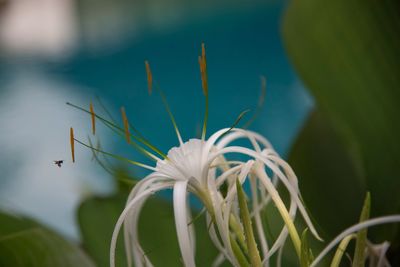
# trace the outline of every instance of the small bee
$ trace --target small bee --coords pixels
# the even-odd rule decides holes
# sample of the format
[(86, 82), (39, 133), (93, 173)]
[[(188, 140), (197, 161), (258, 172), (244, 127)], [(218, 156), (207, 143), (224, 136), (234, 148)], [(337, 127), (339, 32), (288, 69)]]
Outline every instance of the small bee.
[(61, 167), (64, 161), (65, 160), (54, 160), (54, 164), (55, 164), (59, 167)]

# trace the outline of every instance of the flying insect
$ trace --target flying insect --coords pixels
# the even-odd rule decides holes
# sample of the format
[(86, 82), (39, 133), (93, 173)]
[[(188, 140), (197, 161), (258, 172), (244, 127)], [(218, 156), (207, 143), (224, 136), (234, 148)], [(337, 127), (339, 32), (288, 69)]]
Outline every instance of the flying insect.
[(54, 160), (54, 164), (55, 164), (59, 167), (61, 167), (64, 162), (64, 160)]

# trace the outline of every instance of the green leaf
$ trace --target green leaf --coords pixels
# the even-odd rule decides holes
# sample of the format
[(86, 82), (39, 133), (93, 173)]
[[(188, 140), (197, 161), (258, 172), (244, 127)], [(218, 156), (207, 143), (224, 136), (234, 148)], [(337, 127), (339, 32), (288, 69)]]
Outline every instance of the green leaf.
[(344, 229), (358, 221), (359, 207), (361, 206), (365, 190), (363, 181), (354, 163), (355, 159), (348, 151), (335, 130), (324, 117), (320, 112), (316, 111), (311, 114), (292, 149), (289, 159), (291, 165), (299, 178), (299, 184), (303, 199), (312, 216), (316, 221), (318, 230), (326, 241), (334, 237)]
[(232, 248), (233, 252), (240, 267), (250, 267), (250, 265), (247, 260), (245, 255), (244, 255), (242, 250), (235, 239), (234, 238), (232, 234), (230, 234), (230, 241)]
[(255, 239), (253, 231), (252, 224), (249, 212), (247, 205), (246, 197), (241, 184), (240, 184), (239, 180), (236, 180), (236, 186), (238, 197), (239, 207), (240, 211), (240, 215), (243, 225), (249, 257), (251, 266), (257, 267), (257, 266), (261, 267), (262, 265), (261, 260)]
[(83, 267), (90, 267), (94, 266), (90, 259), (76, 246), (52, 231), (47, 229), (35, 222), (31, 220), (3, 213), (0, 213), (0, 266), (27, 267), (25, 266), (36, 267), (74, 267), (78, 266)]
[[(98, 267), (108, 267), (109, 265), (110, 246), (112, 233), (116, 222), (125, 205), (127, 197), (126, 193), (111, 197), (93, 197), (86, 200), (81, 204), (78, 210), (78, 221), (80, 229), (84, 248), (94, 260)], [(116, 259), (116, 266), (126, 266), (126, 261), (125, 252), (123, 248), (123, 238), (121, 237), (117, 244)]]
[(355, 234), (351, 234), (342, 239), (342, 240), (339, 245), (332, 260), (330, 267), (339, 267), (344, 253), (345, 252), (350, 241), (356, 236)]
[(312, 254), (310, 247), (308, 243), (307, 235), (308, 231), (308, 228), (306, 228), (303, 232), (301, 238), (301, 249), (300, 266), (303, 267), (308, 267), (311, 263), (313, 259)]
[[(353, 259), (353, 263), (352, 266), (355, 267), (363, 267), (365, 262), (365, 250), (367, 243), (367, 233), (368, 229), (366, 228), (362, 230), (360, 230), (357, 234), (356, 241), (356, 245)], [(364, 203), (360, 217), (359, 222), (362, 222), (368, 219), (369, 219), (370, 210), (371, 206), (371, 197), (369, 192), (368, 191), (365, 198)]]
[[(400, 211), (400, 195), (397, 191), (400, 187), (400, 176), (398, 170), (400, 159), (398, 155), (400, 148), (400, 125), (399, 121), (400, 77), (399, 73), (400, 65), (400, 1), (396, 0), (369, 1), (359, 0), (294, 0), (288, 6), (283, 25), (283, 35), (288, 54), (305, 84), (312, 92), (318, 105), (346, 143), (346, 149), (359, 155), (358, 167), (360, 167), (367, 188), (374, 200), (373, 217), (385, 214), (392, 214)], [(396, 225), (381, 228), (380, 240), (394, 237)], [(341, 192), (337, 192), (338, 196), (332, 200), (337, 201), (340, 197)], [(344, 174), (351, 179), (355, 179), (352, 175)], [(333, 160), (332, 165), (339, 166)]]
[[(176, 235), (175, 225), (172, 206), (166, 198), (151, 197), (144, 206), (140, 215), (139, 224), (139, 236), (141, 244), (146, 254), (155, 266), (173, 267), (182, 265), (180, 252)], [(127, 193), (120, 193), (111, 197), (93, 197), (84, 201), (79, 209), (78, 218), (81, 229), (84, 245), (99, 267), (109, 267), (109, 252), (112, 233), (116, 222), (125, 205), (127, 198)], [(194, 221), (196, 232), (196, 263), (200, 266), (211, 266), (212, 261), (215, 259), (218, 253), (209, 239), (204, 215)], [(123, 243), (123, 235), (121, 234), (117, 245), (116, 258), (116, 266), (126, 266), (126, 260), (125, 251)]]

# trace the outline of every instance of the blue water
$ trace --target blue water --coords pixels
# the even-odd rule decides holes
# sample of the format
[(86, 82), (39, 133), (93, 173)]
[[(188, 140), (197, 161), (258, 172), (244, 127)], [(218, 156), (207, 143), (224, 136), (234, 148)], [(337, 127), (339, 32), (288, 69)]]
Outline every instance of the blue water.
[[(99, 95), (119, 119), (119, 106), (125, 106), (130, 121), (154, 144), (166, 153), (172, 147), (178, 144), (172, 125), (158, 95), (154, 92), (152, 96), (148, 96), (144, 60), (150, 60), (154, 78), (165, 93), (184, 140), (195, 137), (201, 128), (204, 112), (204, 102), (197, 58), (200, 52), (201, 42), (205, 42), (207, 49), (207, 59), (210, 101), (208, 132), (210, 134), (221, 128), (229, 127), (243, 110), (250, 108), (253, 112), (257, 104), (260, 91), (259, 75), (265, 75), (267, 79), (266, 101), (259, 117), (250, 128), (267, 137), (282, 156), (287, 157), (291, 146), (308, 113), (313, 106), (313, 102), (296, 75), (285, 53), (280, 34), (280, 25), (284, 4), (279, 1), (261, 8), (227, 11), (222, 14), (212, 15), (206, 20), (193, 20), (164, 32), (148, 29), (136, 36), (127, 39), (118, 46), (99, 51), (93, 51), (83, 47), (69, 59), (56, 62), (28, 62), (21, 60), (9, 59), (0, 61), (0, 94), (3, 83), (7, 83), (7, 77), (21, 69), (31, 69), (37, 72), (56, 77), (68, 84), (75, 85), (88, 97), (82, 103), (94, 102), (96, 111), (100, 110), (95, 101), (95, 96)], [(122, 140), (115, 136), (111, 146), (104, 149), (135, 159), (143, 160)], [(68, 129), (32, 129), (34, 130), (52, 130), (57, 136), (69, 130)], [(135, 174), (141, 176), (145, 173), (138, 169)], [(49, 155), (51, 164), (55, 155)], [(3, 173), (6, 167), (0, 166)], [(70, 108), (71, 113), (78, 112)], [(33, 199), (31, 205), (37, 205)], [(44, 213), (43, 217), (52, 215)], [(83, 129), (74, 129), (79, 132)]]
[(259, 78), (261, 74), (267, 76), (267, 91), (265, 105), (260, 115), (251, 128), (268, 137), (279, 153), (286, 156), (296, 135), (312, 105), (312, 101), (294, 72), (286, 57), (280, 34), (280, 26), (283, 4), (275, 4), (264, 9), (229, 13), (200, 22), (196, 21), (188, 23), (184, 26), (167, 33), (148, 32), (140, 38), (133, 39), (117, 49), (103, 53), (93, 54), (83, 50), (68, 62), (61, 65), (52, 66), (52, 71), (77, 84), (85, 86), (93, 96), (98, 95), (112, 104), (117, 117), (119, 106), (125, 106), (130, 120), (150, 140), (164, 151), (177, 144), (177, 140), (160, 98), (157, 94), (148, 95), (144, 63), (145, 58), (150, 61), (154, 78), (167, 96), (168, 100), (184, 139), (195, 137), (202, 122), (204, 110), (204, 98), (202, 92), (197, 57), (200, 52), (200, 44), (204, 41), (207, 48), (207, 59), (210, 99), (209, 133), (232, 124), (240, 112), (249, 108), (254, 111), (260, 92), (260, 82)]

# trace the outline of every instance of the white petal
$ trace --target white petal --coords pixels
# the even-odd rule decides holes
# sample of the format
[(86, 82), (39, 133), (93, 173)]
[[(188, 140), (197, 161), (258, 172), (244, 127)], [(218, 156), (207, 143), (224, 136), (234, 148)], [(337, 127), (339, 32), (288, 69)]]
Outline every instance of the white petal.
[(113, 267), (115, 266), (115, 251), (118, 235), (122, 225), (124, 222), (127, 215), (131, 210), (136, 208), (137, 204), (143, 199), (156, 192), (163, 189), (172, 187), (170, 183), (166, 183), (164, 184), (156, 185), (149, 189), (143, 191), (137, 194), (129, 203), (124, 209), (119, 218), (115, 226), (112, 237), (110, 249), (110, 266)]
[(195, 261), (192, 246), (190, 239), (188, 226), (187, 215), (187, 209), (186, 204), (187, 200), (186, 193), (187, 185), (188, 181), (177, 181), (174, 186), (173, 195), (174, 211), (176, 228), (179, 245), (184, 264), (187, 267), (195, 267)]
[(224, 148), (219, 151), (208, 160), (212, 161), (214, 156), (215, 158), (221, 154), (232, 153), (239, 153), (250, 156), (256, 159), (261, 161), (269, 168), (275, 173), (285, 186), (296, 203), (303, 217), (311, 231), (317, 239), (321, 239), (315, 229), (307, 213), (305, 208), (298, 195), (298, 188), (296, 184), (294, 185), (288, 181), (288, 179), (282, 172), (275, 164), (258, 153), (254, 151), (243, 147), (233, 146)]
[(400, 215), (393, 215), (389, 216), (385, 216), (367, 220), (360, 223), (354, 225), (348, 228), (341, 233), (329, 243), (321, 253), (315, 259), (309, 267), (313, 267), (317, 265), (327, 253), (345, 237), (351, 234), (359, 231), (366, 228), (377, 225), (381, 224), (392, 223), (396, 223), (400, 222)]
[(212, 202), (215, 220), (216, 225), (222, 242), (226, 250), (228, 256), (227, 258), (234, 266), (236, 262), (236, 259), (234, 254), (230, 243), (229, 230), (229, 221), (225, 221), (224, 218), (222, 208), (224, 204), (223, 198), (221, 194), (218, 190), (215, 183), (215, 179), (208, 179), (208, 189), (210, 197)]

